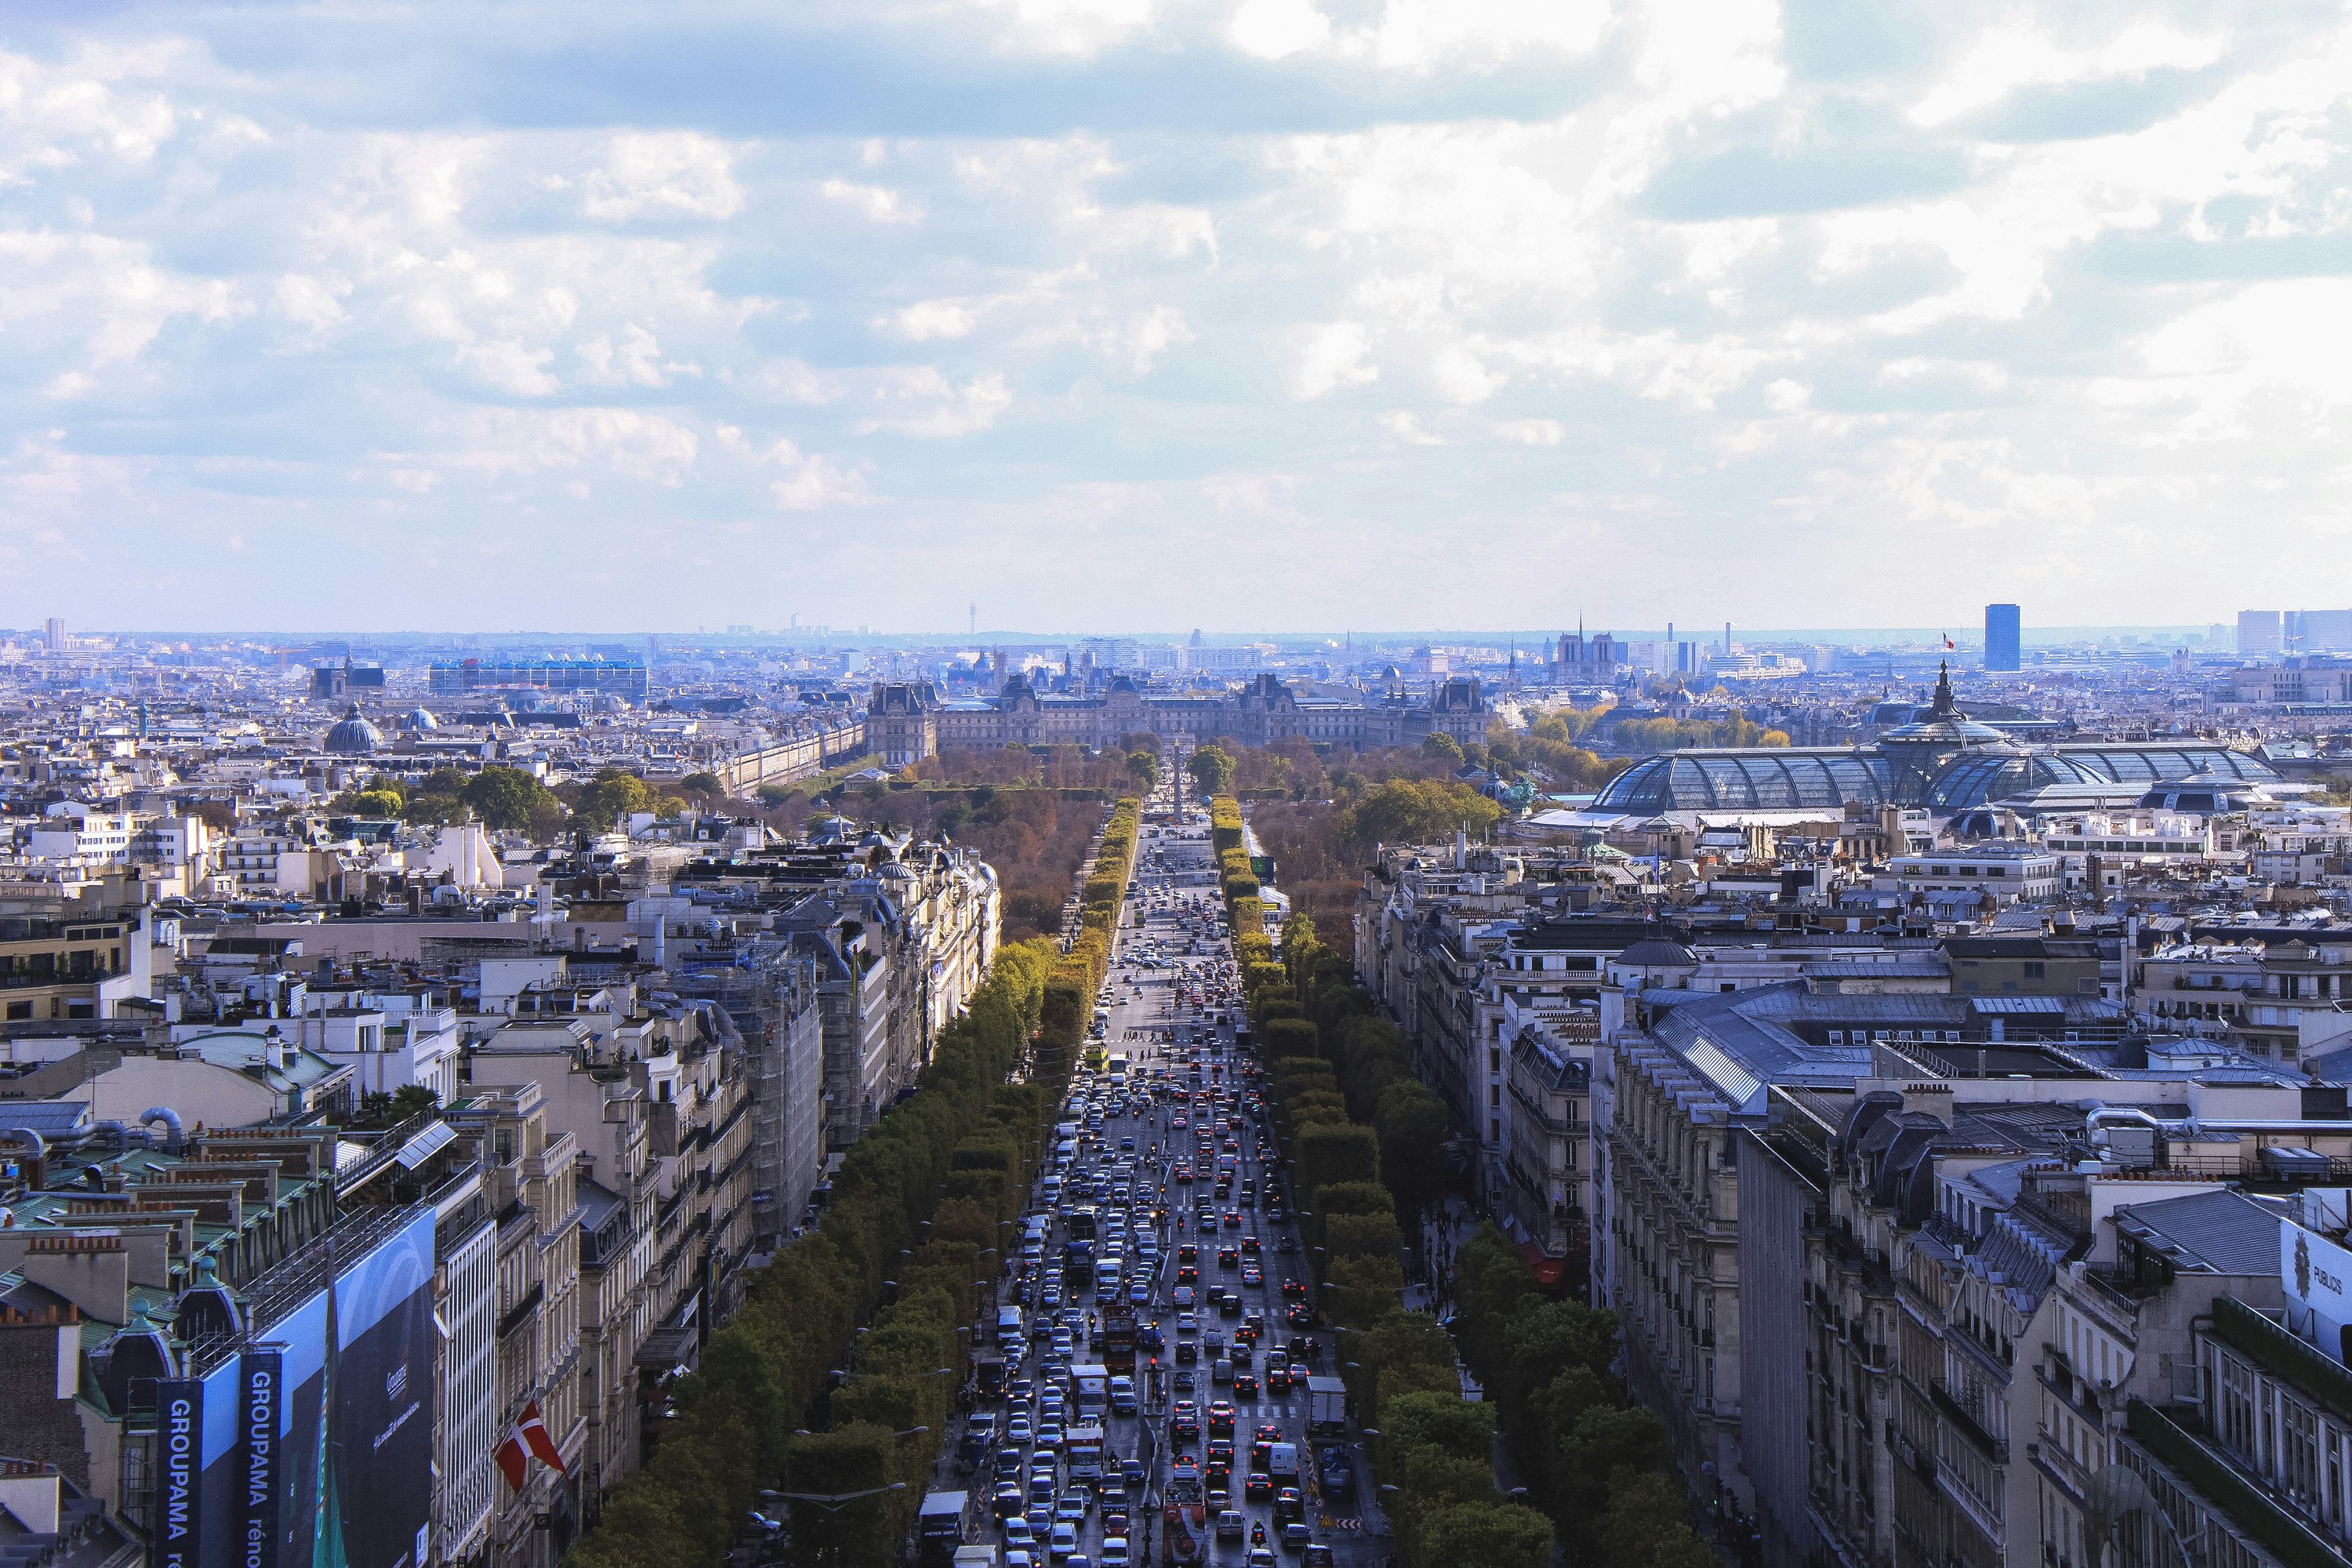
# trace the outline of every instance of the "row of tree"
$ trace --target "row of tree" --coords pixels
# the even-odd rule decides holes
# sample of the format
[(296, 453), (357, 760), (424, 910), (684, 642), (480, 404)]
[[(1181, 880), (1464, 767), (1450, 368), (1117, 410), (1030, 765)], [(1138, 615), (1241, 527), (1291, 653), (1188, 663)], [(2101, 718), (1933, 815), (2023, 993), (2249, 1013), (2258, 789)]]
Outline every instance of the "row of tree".
[(693, 799), (714, 799), (723, 793), (718, 775), (706, 772), (686, 774), (675, 791), (665, 791), (624, 770), (608, 766), (587, 782), (550, 788), (531, 773), (510, 767), (492, 766), (469, 773), (452, 768), (437, 768), (413, 784), (389, 774), (380, 774), (332, 802), (335, 810), (357, 816), (427, 825), (478, 820), (494, 830), (531, 832), (544, 838), (570, 825), (605, 832), (630, 815), (642, 812), (663, 817), (677, 817)]
[(942, 1031), (917, 1092), (889, 1111), (845, 1156), (823, 1221), (759, 1273), (742, 1309), (711, 1337), (647, 1468), (606, 1496), (600, 1522), (572, 1551), (582, 1568), (703, 1568), (727, 1552), (734, 1523), (779, 1477), (789, 1499), (795, 1556), (855, 1568), (889, 1564), (915, 1514), (944, 1441), (980, 1321), (1044, 1149), (1045, 1131), (1066, 1090), (1118, 905), (1093, 896), (1097, 882), (1132, 874), (1138, 805), (1120, 800), (1101, 837), (1081, 937), (1066, 952), (1044, 939), (1005, 945), (966, 1014)]
[[(1270, 1092), (1294, 1132), (1296, 1179), (1324, 1247), (1324, 1306), (1345, 1329), (1344, 1372), (1365, 1426), (1380, 1431), (1379, 1465), (1407, 1564), (1437, 1568), (1447, 1561), (1549, 1561), (1553, 1531), (1570, 1558), (1595, 1568), (1704, 1568), (1712, 1556), (1684, 1517), (1684, 1497), (1658, 1416), (1629, 1404), (1616, 1373), (1617, 1314), (1546, 1295), (1517, 1247), (1491, 1224), (1460, 1249), (1452, 1338), (1430, 1315), (1397, 1306), (1400, 1214), (1414, 1221), (1444, 1193), (1444, 1151), (1451, 1129), (1444, 1107), (1414, 1075), (1407, 1037), (1378, 1014), (1347, 959), (1318, 941), (1312, 922), (1297, 916), (1284, 925), (1278, 978), (1260, 973), (1250, 1003), (1270, 1061)], [(1545, 1524), (1495, 1495), (1494, 1439), (1497, 1427)], [(1321, 1151), (1335, 1116), (1351, 1123), (1350, 1164), (1336, 1169)], [(1455, 1350), (1492, 1399), (1462, 1401)], [(1380, 1184), (1367, 1184), (1367, 1130)]]
[(1711, 1568), (1717, 1557), (1688, 1523), (1684, 1486), (1674, 1471), (1664, 1426), (1652, 1411), (1630, 1403), (1615, 1371), (1620, 1328), (1616, 1313), (1546, 1296), (1517, 1247), (1491, 1224), (1461, 1247), (1457, 1256), (1455, 1338), (1469, 1366), (1491, 1394), (1514, 1459), (1535, 1500), (1551, 1515), (1578, 1561), (1602, 1568)]
[[(832, 1511), (794, 1511), (795, 1542), (839, 1549), (842, 1562), (882, 1563), (920, 1496), (961, 1363), (953, 1325), (967, 1319), (1018, 1206), (1060, 1090), (1042, 1079), (1016, 1079), (1039, 1025), (1054, 946), (1035, 942), (1004, 947), (965, 1015), (941, 1032), (917, 1092), (888, 1112), (845, 1156), (822, 1222), (754, 1274), (745, 1304), (707, 1342), (647, 1467), (604, 1496), (599, 1521), (572, 1551), (578, 1568), (697, 1568), (719, 1561), (760, 1490), (784, 1477), (792, 1490), (876, 1492)], [(808, 1436), (803, 1425), (829, 1403), (834, 1429)], [(858, 1324), (875, 1322), (851, 1358)]]
[[(1416, 1215), (1431, 1198), (1444, 1116), (1422, 1121), (1418, 1146), (1409, 1147), (1391, 1135), (1402, 1126), (1412, 1093), (1428, 1096), (1408, 1075), (1368, 1097), (1365, 1081), (1348, 1082), (1309, 1010), (1339, 959), (1315, 942), (1312, 921), (1297, 916), (1285, 924), (1281, 963), (1266, 949), (1242, 963), (1246, 1004), (1265, 1064), (1265, 1090), (1284, 1146), (1324, 1314), (1340, 1334), (1339, 1366), (1370, 1445), (1372, 1466), (1404, 1568), (1455, 1568), (1467, 1562), (1501, 1568), (1550, 1568), (1553, 1535), (1548, 1520), (1503, 1498), (1494, 1481), (1492, 1412), (1464, 1398), (1453, 1346), (1434, 1317), (1403, 1305), (1405, 1230), (1399, 1215)], [(1213, 846), (1237, 853), (1242, 837), (1239, 805), (1229, 798), (1212, 803)], [(1257, 910), (1256, 883), (1238, 896), (1227, 898), (1242, 931), (1242, 910)]]

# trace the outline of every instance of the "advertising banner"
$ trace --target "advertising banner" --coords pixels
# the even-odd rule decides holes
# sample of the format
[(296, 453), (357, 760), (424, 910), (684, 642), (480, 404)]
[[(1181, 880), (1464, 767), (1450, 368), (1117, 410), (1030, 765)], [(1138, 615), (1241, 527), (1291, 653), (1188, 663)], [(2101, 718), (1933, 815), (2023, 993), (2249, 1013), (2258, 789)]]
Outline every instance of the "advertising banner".
[(154, 1563), (157, 1568), (200, 1568), (203, 1518), (202, 1459), (204, 1384), (194, 1379), (175, 1379), (158, 1382), (158, 1430), (155, 1458)]
[(277, 1568), (286, 1474), (281, 1424), (283, 1417), (283, 1351), (276, 1346), (260, 1346), (247, 1350), (241, 1357), (241, 1433), (243, 1439), (242, 1519), (237, 1562), (245, 1568)]
[(333, 1282), (262, 1329), (284, 1349), (279, 1373), (281, 1459), (285, 1473), (274, 1568), (416, 1568), (428, 1557), (432, 1465), (432, 1401), (438, 1339), (433, 1313), (434, 1215), (421, 1209), (413, 1222), (348, 1259), (337, 1258)]

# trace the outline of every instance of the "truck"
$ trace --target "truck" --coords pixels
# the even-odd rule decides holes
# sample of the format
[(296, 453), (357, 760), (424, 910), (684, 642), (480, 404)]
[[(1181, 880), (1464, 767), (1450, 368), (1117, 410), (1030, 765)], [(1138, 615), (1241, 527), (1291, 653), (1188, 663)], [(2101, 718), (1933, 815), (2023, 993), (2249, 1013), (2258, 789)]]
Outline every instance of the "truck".
[(1071, 1485), (1095, 1489), (1106, 1483), (1106, 1429), (1097, 1421), (1075, 1426), (1066, 1430), (1065, 1444), (1068, 1479)]
[(919, 1568), (953, 1568), (958, 1553), (973, 1532), (971, 1527), (971, 1494), (962, 1490), (945, 1490), (928, 1493), (921, 1505), (917, 1525)]
[(1346, 1386), (1339, 1378), (1311, 1374), (1306, 1380), (1307, 1394), (1307, 1430), (1311, 1436), (1338, 1435), (1344, 1432), (1346, 1420)]
[(996, 1320), (996, 1336), (1000, 1349), (1007, 1355), (1016, 1354), (1026, 1341), (1023, 1311), (1018, 1306), (1005, 1306), (999, 1309)]
[(1070, 1379), (1073, 1399), (1079, 1419), (1097, 1421), (1101, 1420), (1108, 1403), (1109, 1372), (1107, 1366), (1097, 1363), (1076, 1363), (1070, 1369)]
[(1000, 1558), (998, 1546), (991, 1543), (967, 1545), (958, 1548), (952, 1560), (952, 1568), (998, 1568)]

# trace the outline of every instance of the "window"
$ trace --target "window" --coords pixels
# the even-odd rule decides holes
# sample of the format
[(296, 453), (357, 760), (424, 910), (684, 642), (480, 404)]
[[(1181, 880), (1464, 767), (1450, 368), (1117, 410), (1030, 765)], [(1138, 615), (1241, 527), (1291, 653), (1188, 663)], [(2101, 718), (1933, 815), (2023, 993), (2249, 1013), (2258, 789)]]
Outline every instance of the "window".
[(2023, 965), (2024, 977), (2031, 980), (2041, 980), (2045, 978), (2045, 963), (2041, 962), (2026, 962)]

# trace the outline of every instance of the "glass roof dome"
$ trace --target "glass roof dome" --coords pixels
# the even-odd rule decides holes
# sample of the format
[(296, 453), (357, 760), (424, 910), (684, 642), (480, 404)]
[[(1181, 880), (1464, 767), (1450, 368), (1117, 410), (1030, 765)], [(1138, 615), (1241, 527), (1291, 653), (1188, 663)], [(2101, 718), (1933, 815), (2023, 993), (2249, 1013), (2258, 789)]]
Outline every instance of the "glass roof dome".
[(1650, 814), (1665, 811), (1842, 809), (1849, 803), (1874, 806), (1889, 800), (1887, 763), (1853, 749), (1761, 748), (1733, 750), (1692, 750), (1664, 753), (1641, 761), (1604, 786), (1592, 804), (1595, 811)]

